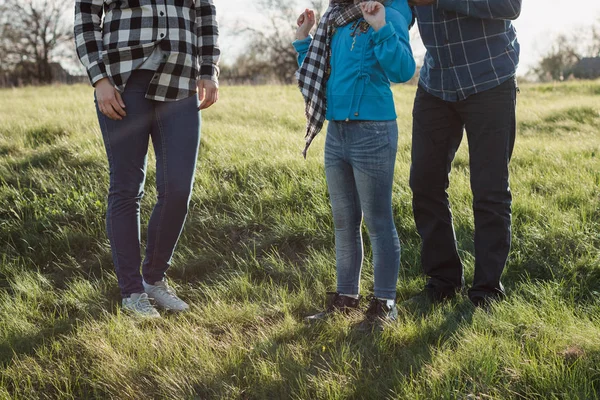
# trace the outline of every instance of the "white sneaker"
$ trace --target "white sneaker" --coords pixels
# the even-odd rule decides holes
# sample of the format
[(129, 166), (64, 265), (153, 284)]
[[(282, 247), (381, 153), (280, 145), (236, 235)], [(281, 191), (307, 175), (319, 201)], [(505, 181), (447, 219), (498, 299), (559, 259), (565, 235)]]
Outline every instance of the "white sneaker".
[(158, 306), (162, 307), (168, 310), (177, 311), (185, 311), (189, 310), (189, 306), (177, 296), (172, 288), (167, 283), (164, 279), (163, 280), (156, 282), (153, 286), (143, 281), (143, 285), (148, 297), (154, 300)]
[(151, 318), (162, 318), (158, 312), (150, 302), (147, 293), (133, 293), (127, 298), (122, 298), (122, 308), (127, 311), (137, 316)]

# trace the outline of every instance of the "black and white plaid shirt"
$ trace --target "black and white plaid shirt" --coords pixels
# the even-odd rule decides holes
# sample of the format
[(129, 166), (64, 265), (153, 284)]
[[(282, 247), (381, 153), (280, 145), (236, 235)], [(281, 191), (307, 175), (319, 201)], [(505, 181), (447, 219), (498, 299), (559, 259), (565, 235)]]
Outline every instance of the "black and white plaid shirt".
[(212, 0), (75, 0), (75, 39), (78, 56), (86, 68), (92, 85), (102, 78), (109, 77), (117, 89), (122, 92), (132, 71), (140, 67), (158, 44), (164, 52), (165, 57), (155, 74), (147, 90), (146, 98), (159, 101), (174, 101), (188, 97), (197, 92), (197, 79), (211, 80), (218, 84), (218, 63), (220, 55), (218, 44), (218, 27), (215, 7)]

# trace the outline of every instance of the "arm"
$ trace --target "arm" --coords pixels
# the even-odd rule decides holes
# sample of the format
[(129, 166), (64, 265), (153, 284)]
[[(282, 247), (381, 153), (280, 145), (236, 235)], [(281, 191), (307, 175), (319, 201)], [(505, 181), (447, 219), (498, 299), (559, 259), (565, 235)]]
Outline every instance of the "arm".
[(102, 29), (101, 25), (104, 0), (76, 0), (75, 5), (75, 17), (74, 32), (77, 54), (81, 62), (85, 67), (91, 84), (95, 87), (96, 97), (99, 110), (108, 117), (114, 120), (120, 120), (126, 116), (125, 105), (119, 93), (114, 87), (108, 78), (105, 65), (102, 60), (103, 43), (102, 40)]
[(94, 85), (100, 80), (108, 77), (104, 63), (102, 61), (102, 54), (103, 48), (101, 23), (103, 12), (103, 0), (77, 0), (75, 3), (75, 20), (74, 29), (75, 43), (78, 57), (86, 69), (91, 84)]
[[(408, 23), (404, 16), (399, 13), (392, 13), (388, 16), (383, 6), (378, 3), (370, 2), (368, 3), (363, 3), (363, 15), (375, 31), (372, 37), (375, 44), (374, 53), (381, 67), (390, 81), (397, 83), (405, 82), (411, 79), (414, 75), (416, 66), (411, 47), (408, 29)], [(412, 13), (408, 9), (409, 20), (412, 20)]]
[(298, 66), (301, 66), (307, 54), (309, 48), (312, 41), (312, 37), (308, 35), (305, 39), (299, 40), (295, 40), (292, 44), (294, 47), (297, 53), (297, 58)]
[(309, 34), (316, 21), (314, 11), (306, 8), (305, 11), (298, 17), (297, 22), (296, 40), (292, 43), (298, 55), (297, 58), (298, 65), (301, 66), (307, 54), (313, 38)]
[(216, 9), (212, 0), (195, 0), (196, 16), (196, 27), (197, 47), (199, 54), (199, 70), (197, 78), (198, 97), (200, 102), (199, 110), (207, 109), (218, 101), (219, 96), (218, 89), (220, 50), (218, 43), (219, 34), (218, 23), (216, 19)]
[(218, 64), (220, 59), (220, 49), (218, 45), (219, 30), (216, 18), (216, 9), (212, 0), (196, 0), (196, 13), (197, 11), (196, 24), (197, 46), (199, 52), (200, 64), (198, 80), (209, 80), (217, 84), (219, 72)]
[(373, 39), (375, 42), (375, 47), (374, 51), (380, 65), (385, 72), (389, 80), (396, 83), (402, 83), (411, 79), (414, 75), (416, 68), (416, 64), (412, 52), (407, 25), (403, 18), (399, 18), (394, 23), (389, 22), (378, 31), (373, 34)]
[(478, 18), (485, 19), (516, 20), (519, 16), (521, 11), (521, 6), (522, 0), (437, 0), (437, 7), (444, 10), (453, 11), (465, 15)]

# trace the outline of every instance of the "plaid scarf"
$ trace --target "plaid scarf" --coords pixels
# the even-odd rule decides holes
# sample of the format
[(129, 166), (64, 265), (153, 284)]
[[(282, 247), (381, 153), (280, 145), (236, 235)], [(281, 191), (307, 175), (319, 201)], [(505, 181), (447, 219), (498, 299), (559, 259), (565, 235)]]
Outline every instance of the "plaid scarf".
[[(305, 112), (307, 120), (307, 125), (305, 139), (307, 143), (302, 153), (305, 159), (307, 151), (313, 139), (322, 129), (325, 119), (327, 103), (326, 94), (326, 88), (331, 69), (329, 63), (331, 52), (331, 39), (336, 28), (346, 25), (362, 17), (362, 12), (359, 4), (364, 0), (330, 0), (330, 4), (320, 21), (315, 34), (302, 65), (296, 73), (298, 84), (305, 101)], [(386, 0), (374, 0), (382, 3)]]

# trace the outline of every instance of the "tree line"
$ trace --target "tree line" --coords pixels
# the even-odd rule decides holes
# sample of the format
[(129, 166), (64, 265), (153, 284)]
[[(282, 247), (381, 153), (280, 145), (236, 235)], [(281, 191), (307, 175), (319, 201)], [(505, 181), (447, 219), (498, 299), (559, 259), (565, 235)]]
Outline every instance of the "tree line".
[[(0, 0), (0, 87), (85, 81), (85, 77), (75, 77), (66, 72), (60, 65), (77, 63), (73, 39), (72, 3), (59, 0)], [(245, 51), (232, 62), (222, 65), (221, 79), (225, 82), (245, 84), (279, 83), (286, 84), (295, 83), (294, 75), (297, 68), (296, 54), (291, 44), (296, 27), (295, 23), (298, 12), (297, 3), (289, 0), (260, 0), (256, 2), (267, 23), (247, 25), (237, 30), (246, 42)], [(597, 24), (566, 34), (558, 35), (549, 49), (529, 73), (534, 79), (544, 81), (567, 79), (572, 76), (584, 78), (595, 77), (579, 73), (577, 68), (581, 60), (587, 57), (600, 57), (600, 19)], [(321, 14), (328, 5), (328, 0), (309, 0), (309, 7)], [(414, 38), (417, 30), (413, 27)]]
[(47, 84), (57, 81), (69, 82), (69, 75), (62, 68), (60, 63), (75, 58), (73, 39), (73, 22), (68, 20), (67, 14), (73, 7), (73, 3), (57, 0), (0, 0), (0, 86), (18, 86), (36, 84)]
[(559, 81), (571, 78), (587, 79), (600, 77), (600, 60), (597, 68), (588, 69), (580, 62), (587, 58), (589, 59), (600, 58), (600, 19), (597, 23), (590, 26), (582, 27), (575, 31), (558, 35), (553, 41), (553, 45), (541, 58), (531, 72), (534, 77), (541, 81)]

